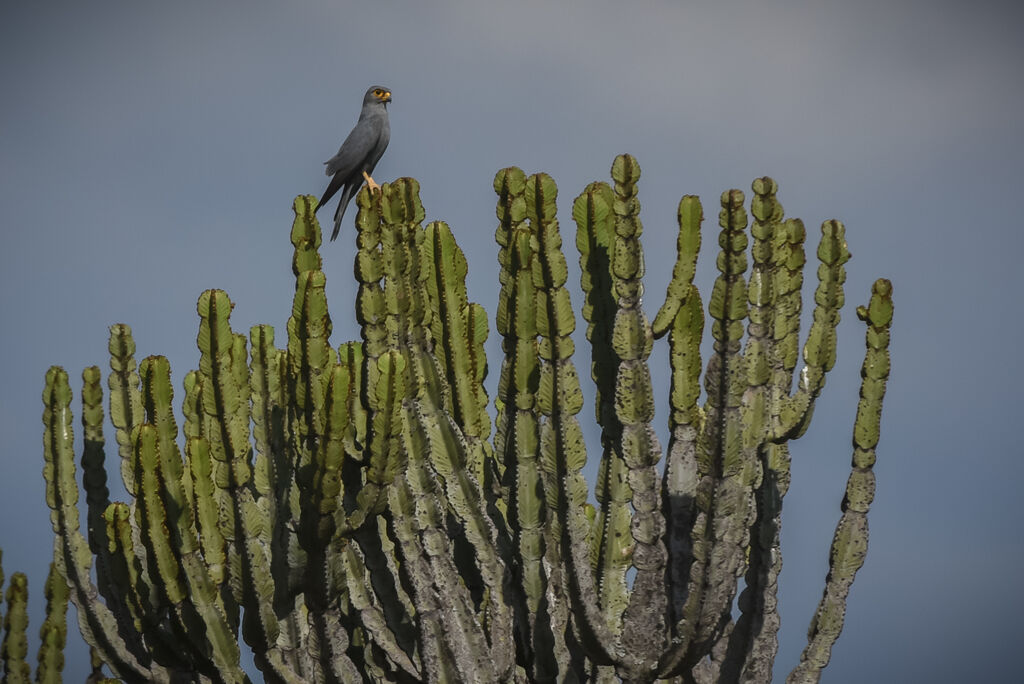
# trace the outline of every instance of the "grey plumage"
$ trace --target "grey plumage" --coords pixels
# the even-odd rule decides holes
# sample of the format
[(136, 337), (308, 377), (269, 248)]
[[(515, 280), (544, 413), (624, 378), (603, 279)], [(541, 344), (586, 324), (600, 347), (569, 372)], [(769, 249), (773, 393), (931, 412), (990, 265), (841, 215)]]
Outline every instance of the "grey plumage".
[(391, 90), (382, 86), (372, 86), (365, 93), (359, 120), (339, 149), (338, 153), (326, 162), (326, 174), (333, 177), (317, 206), (316, 211), (342, 189), (340, 200), (334, 218), (334, 229), (330, 239), (335, 240), (339, 233), (342, 219), (348, 204), (365, 181), (375, 185), (370, 176), (388, 145), (390, 137), (390, 128), (386, 106), (391, 100)]

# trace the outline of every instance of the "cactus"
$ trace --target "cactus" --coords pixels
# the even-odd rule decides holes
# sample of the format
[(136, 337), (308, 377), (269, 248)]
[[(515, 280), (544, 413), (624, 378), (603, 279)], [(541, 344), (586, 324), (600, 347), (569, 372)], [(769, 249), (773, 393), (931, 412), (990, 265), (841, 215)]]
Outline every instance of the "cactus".
[[(699, 405), (704, 312), (694, 277), (703, 210), (695, 196), (679, 202), (678, 258), (664, 303), (652, 323), (642, 308), (644, 266), (636, 160), (624, 154), (612, 166), (612, 183), (591, 183), (573, 203), (601, 448), (593, 507), (581, 472), (588, 457), (578, 416), (584, 403), (574, 357), (575, 314), (570, 302), (554, 180), (509, 167), (496, 175), (500, 291), (496, 321), (503, 352), (492, 426), (485, 389), (487, 314), (465, 292), (466, 261), (448, 225), (425, 221), (416, 180), (403, 179), (357, 195), (356, 312), (362, 339), (332, 348), (313, 196), (297, 197), (291, 235), (296, 286), (285, 348), (277, 348), (271, 326), (254, 326), (247, 336), (232, 329), (228, 294), (212, 289), (198, 298), (200, 366), (185, 376), (182, 427), (175, 422), (169, 363), (157, 355), (137, 362), (130, 328), (115, 324), (110, 333), (109, 407), (129, 502), (111, 502), (106, 486), (101, 375), (95, 366), (83, 372), (85, 535), (80, 528), (67, 373), (54, 366), (46, 375), (44, 418), (47, 496), (55, 535), (54, 565), (78, 608), (79, 628), (99, 660), (124, 681), (249, 681), (239, 662), (243, 639), (266, 682), (431, 681), (766, 681), (776, 654), (780, 508), (789, 483), (789, 442), (805, 432), (835, 353), (847, 253), (842, 223), (823, 224), (814, 317), (796, 377), (805, 233), (799, 220), (785, 219), (771, 178), (754, 181), (750, 229), (741, 191), (722, 194), (719, 273), (708, 304), (714, 348), (705, 373), (706, 404)], [(861, 399), (854, 428), (853, 466), (830, 558), (830, 571), (805, 652), (790, 681), (816, 681), (838, 634), (850, 585), (864, 558), (892, 310), (891, 285), (880, 279), (859, 315), (868, 327)], [(664, 456), (653, 427), (654, 401), (649, 363), (655, 339), (668, 334), (670, 355), (669, 440)], [(24, 649), (4, 645), (5, 664), (23, 672)], [(57, 626), (44, 628), (44, 644), (62, 644)], [(732, 615), (740, 576), (746, 586)]]
[[(5, 595), (7, 608), (2, 621), (2, 639), (0, 643), (0, 662), (2, 666), (2, 682), (14, 684), (29, 682), (31, 669), (28, 660), (28, 645), (27, 636), (28, 618), (26, 608), (28, 597), (28, 581), (25, 574), (19, 572), (12, 575)], [(66, 617), (69, 595), (67, 586), (55, 569), (55, 565), (51, 563), (45, 586), (46, 607), (44, 621), (39, 631), (40, 643), (38, 651), (35, 681), (41, 684), (59, 683), (64, 665), (64, 649), (67, 634)], [(4, 573), (0, 565), (0, 589), (4, 583)]]

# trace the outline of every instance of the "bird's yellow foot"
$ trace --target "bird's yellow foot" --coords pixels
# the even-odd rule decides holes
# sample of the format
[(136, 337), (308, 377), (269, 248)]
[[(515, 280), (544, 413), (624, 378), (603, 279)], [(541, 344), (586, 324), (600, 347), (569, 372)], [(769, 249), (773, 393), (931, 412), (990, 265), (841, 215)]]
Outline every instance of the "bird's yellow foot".
[(380, 185), (373, 180), (364, 170), (362, 174), (371, 192), (380, 192)]

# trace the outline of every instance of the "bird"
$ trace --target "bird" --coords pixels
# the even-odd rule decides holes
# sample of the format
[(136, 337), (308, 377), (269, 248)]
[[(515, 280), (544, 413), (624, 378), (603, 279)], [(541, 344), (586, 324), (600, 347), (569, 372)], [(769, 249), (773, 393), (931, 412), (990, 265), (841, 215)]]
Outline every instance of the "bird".
[(379, 191), (380, 187), (370, 176), (389, 144), (390, 132), (387, 105), (392, 99), (391, 89), (376, 85), (369, 88), (364, 95), (361, 112), (357, 123), (342, 144), (335, 156), (325, 162), (325, 173), (332, 178), (314, 211), (317, 211), (341, 189), (342, 194), (334, 216), (334, 228), (330, 240), (334, 241), (339, 233), (342, 219), (348, 204), (365, 181), (372, 191)]

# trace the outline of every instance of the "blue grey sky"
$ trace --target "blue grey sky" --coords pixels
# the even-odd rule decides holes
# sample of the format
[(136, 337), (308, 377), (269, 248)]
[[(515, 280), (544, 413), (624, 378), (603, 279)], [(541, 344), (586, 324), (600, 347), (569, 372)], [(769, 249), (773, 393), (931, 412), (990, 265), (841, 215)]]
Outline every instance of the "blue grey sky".
[[(225, 288), (236, 304), (231, 322), (237, 331), (265, 321), (284, 331), (293, 289), (288, 238), (293, 196), (324, 190), (323, 166), (356, 121), (362, 94), (373, 83), (393, 89), (391, 145), (374, 175), (380, 181), (411, 175), (420, 181), (428, 220), (447, 220), (468, 256), (470, 295), (493, 315), (497, 296), (493, 175), (509, 164), (550, 173), (559, 185), (563, 235), (575, 231), (567, 209), (588, 181), (607, 178), (614, 155), (627, 151), (639, 159), (648, 274), (646, 308), (652, 316), (662, 299), (674, 259), (676, 205), (682, 194), (700, 194), (707, 218), (697, 283), (706, 297), (713, 279), (718, 194), (767, 174), (777, 179), (787, 215), (803, 217), (815, 244), (823, 219), (844, 220), (851, 252), (838, 356), (808, 434), (793, 447), (793, 482), (784, 507), (779, 674), (796, 664), (827, 568), (827, 554), (849, 468), (851, 434), (864, 342), (853, 308), (866, 300), (874, 278), (889, 277), (894, 285), (893, 370), (883, 418), (868, 557), (851, 593), (845, 628), (824, 682), (1007, 681), (1019, 670), (1024, 552), (1019, 491), (1024, 478), (1019, 403), (1023, 364), (1005, 347), (1022, 339), (1019, 259), (1024, 247), (1017, 205), (1024, 182), (1024, 41), (1020, 40), (1021, 9), (1011, 2), (540, 2), (48, 3), (0, 3), (0, 359), (0, 538), (5, 573), (29, 573), (33, 633), (42, 621), (42, 587), (53, 541), (43, 496), (40, 397), (47, 366), (64, 365), (79, 390), (82, 367), (107, 364), (107, 327), (118, 321), (132, 325), (140, 356), (164, 353), (171, 361), (176, 385), (198, 361), (196, 299), (206, 287)], [(354, 337), (351, 210), (339, 240), (323, 248), (336, 344)], [(68, 681), (85, 678), (87, 649), (74, 637), (66, 652)], [(657, 370), (660, 437), (667, 422), (665, 373)], [(491, 393), (499, 366), (498, 345), (491, 339)], [(651, 358), (655, 369), (668, 367), (663, 342)]]

